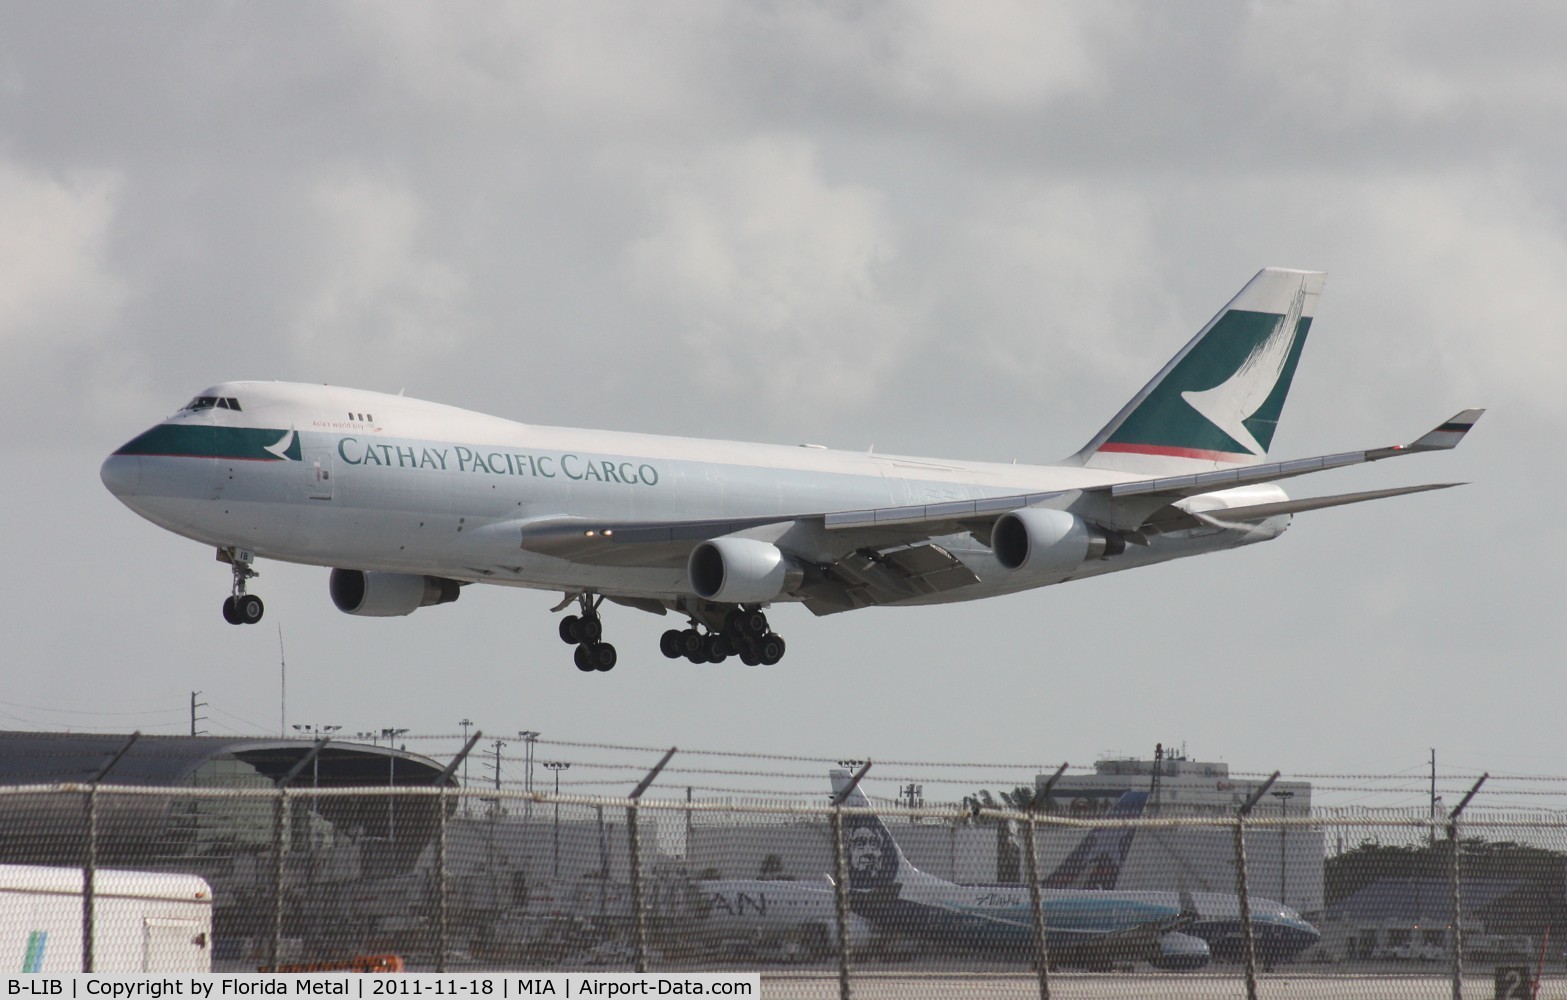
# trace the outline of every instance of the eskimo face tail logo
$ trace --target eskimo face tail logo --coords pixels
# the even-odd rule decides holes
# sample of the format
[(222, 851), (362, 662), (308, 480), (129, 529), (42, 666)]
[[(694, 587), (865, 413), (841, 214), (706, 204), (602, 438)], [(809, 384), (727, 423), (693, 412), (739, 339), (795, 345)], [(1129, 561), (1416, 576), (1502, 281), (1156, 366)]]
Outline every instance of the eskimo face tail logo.
[(1230, 308), (1215, 321), (1202, 338), (1165, 376), (1107, 438), (1098, 450), (1235, 463), (1252, 463), (1268, 451), (1312, 321), (1304, 314), (1309, 286), (1303, 279), (1284, 314)]
[(875, 817), (846, 818), (846, 840), (845, 847), (849, 887), (856, 889), (869, 889), (889, 884), (896, 878), (898, 867), (898, 855), (890, 834)]

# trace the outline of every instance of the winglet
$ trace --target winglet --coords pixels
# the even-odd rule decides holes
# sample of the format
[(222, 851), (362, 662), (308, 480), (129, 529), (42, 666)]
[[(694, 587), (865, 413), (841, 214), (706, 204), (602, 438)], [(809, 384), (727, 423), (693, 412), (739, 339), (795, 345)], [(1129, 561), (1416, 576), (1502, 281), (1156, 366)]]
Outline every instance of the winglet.
[(1404, 454), (1441, 450), (1449, 450), (1456, 447), (1485, 411), (1481, 408), (1471, 408), (1459, 412), (1410, 444), (1368, 450), (1365, 454), (1365, 461), (1375, 461)]
[(1456, 447), (1485, 411), (1483, 408), (1473, 408), (1462, 411), (1406, 447), (1406, 450), (1415, 451), (1448, 450)]

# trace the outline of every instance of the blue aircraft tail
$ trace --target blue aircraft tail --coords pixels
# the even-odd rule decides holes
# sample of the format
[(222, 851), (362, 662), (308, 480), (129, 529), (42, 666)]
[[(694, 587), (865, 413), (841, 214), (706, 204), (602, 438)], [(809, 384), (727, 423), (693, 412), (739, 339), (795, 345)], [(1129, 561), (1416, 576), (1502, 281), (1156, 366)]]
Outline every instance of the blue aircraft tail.
[[(1102, 827), (1092, 829), (1056, 868), (1041, 880), (1041, 887), (1055, 889), (1115, 889), (1136, 830), (1130, 827)], [(1106, 818), (1132, 818), (1142, 814), (1149, 793), (1141, 791), (1128, 791), (1123, 794), (1106, 814)]]

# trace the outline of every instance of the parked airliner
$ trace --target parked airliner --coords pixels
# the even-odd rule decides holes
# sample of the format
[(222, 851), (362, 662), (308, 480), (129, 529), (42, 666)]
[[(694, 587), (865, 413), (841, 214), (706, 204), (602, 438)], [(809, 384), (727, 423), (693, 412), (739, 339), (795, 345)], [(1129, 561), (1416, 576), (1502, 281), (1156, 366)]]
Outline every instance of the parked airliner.
[[(1205, 967), (1213, 957), (1241, 958), (1242, 933), (1238, 895), (1214, 892), (1123, 890), (1114, 888), (1136, 828), (1095, 828), (1053, 874), (1041, 879), (1040, 907), (1051, 963), (1097, 968), (1139, 960), (1170, 971)], [(962, 885), (928, 874), (909, 862), (858, 786), (845, 799), (844, 821), (850, 910), (880, 930), (919, 937), (933, 947), (1027, 955), (1035, 932), (1033, 904), (1027, 885)], [(1269, 963), (1289, 961), (1319, 940), (1321, 934), (1292, 909), (1272, 900), (1251, 896), (1249, 902), (1256, 952)], [(1124, 794), (1110, 818), (1127, 818), (1140, 813), (1146, 793)], [(848, 771), (831, 771), (834, 792), (840, 792), (849, 781)]]
[[(748, 938), (757, 942), (799, 947), (806, 952), (829, 953), (836, 949), (837, 924), (836, 897), (830, 876), (815, 880), (705, 879), (694, 882), (700, 903), (699, 913), (708, 936), (727, 941)], [(1107, 827), (1092, 830), (1040, 884), (1052, 888), (1113, 888), (1132, 842), (1133, 829), (1125, 827)], [(860, 952), (874, 944), (880, 929), (882, 938), (896, 936), (897, 927), (877, 926), (852, 911), (845, 915), (845, 933), (852, 951)], [(1138, 816), (1148, 796), (1145, 792), (1126, 792), (1107, 814), (1110, 819)], [(845, 832), (860, 828), (851, 819)]]
[(943, 603), (994, 596), (1270, 540), (1299, 512), (1455, 485), (1431, 484), (1304, 499), (1288, 498), (1277, 481), (1323, 470), (1455, 446), (1484, 411), (1466, 409), (1410, 444), (1275, 463), (1265, 461), (1326, 277), (1320, 272), (1261, 270), (1082, 450), (1052, 466), (1001, 464), (538, 426), (396, 395), (327, 386), (272, 382), (226, 382), (203, 391), (172, 416), (132, 439), (102, 463), (102, 481), (127, 507), (172, 532), (212, 545), (233, 574), (223, 616), (234, 625), (260, 621), (263, 601), (246, 589), (258, 557), (330, 567), (329, 593), (338, 608), (354, 615), (392, 616), (455, 600), (465, 584), (494, 583), (562, 592), (559, 632), (582, 671), (610, 670), (618, 660), (598, 614), (603, 601), (688, 619), (688, 627), (663, 632), (662, 653), (699, 662), (777, 663), (786, 650), (764, 610), (776, 602), (800, 602), (818, 616), (872, 606)]

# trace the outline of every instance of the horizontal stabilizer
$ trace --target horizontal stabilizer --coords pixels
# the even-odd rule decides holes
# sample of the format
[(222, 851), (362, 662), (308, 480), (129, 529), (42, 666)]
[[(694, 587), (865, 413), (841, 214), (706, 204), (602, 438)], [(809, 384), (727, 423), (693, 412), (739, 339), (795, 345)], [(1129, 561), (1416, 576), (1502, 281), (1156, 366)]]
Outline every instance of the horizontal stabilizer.
[(1467, 484), (1459, 483), (1436, 483), (1310, 498), (1292, 499), (1285, 501), (1232, 508), (1223, 508), (1209, 511), (1193, 512), (1193, 516), (1207, 523), (1226, 525), (1260, 520), (1277, 515), (1297, 513), (1422, 492), (1444, 489)]

